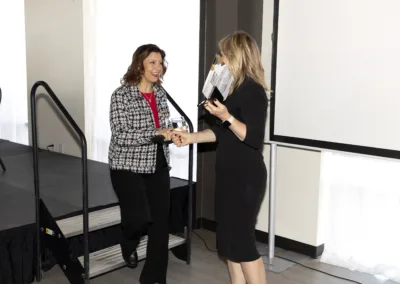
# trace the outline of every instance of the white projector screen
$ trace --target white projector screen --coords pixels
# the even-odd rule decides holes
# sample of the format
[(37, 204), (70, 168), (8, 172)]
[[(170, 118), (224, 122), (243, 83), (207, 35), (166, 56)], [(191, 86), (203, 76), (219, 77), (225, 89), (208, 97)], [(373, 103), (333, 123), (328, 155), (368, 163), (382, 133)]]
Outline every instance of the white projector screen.
[(270, 140), (279, 142), (389, 157), (400, 158), (400, 16), (400, 0), (275, 0), (274, 15), (274, 34), (271, 83), (273, 91), (271, 109)]

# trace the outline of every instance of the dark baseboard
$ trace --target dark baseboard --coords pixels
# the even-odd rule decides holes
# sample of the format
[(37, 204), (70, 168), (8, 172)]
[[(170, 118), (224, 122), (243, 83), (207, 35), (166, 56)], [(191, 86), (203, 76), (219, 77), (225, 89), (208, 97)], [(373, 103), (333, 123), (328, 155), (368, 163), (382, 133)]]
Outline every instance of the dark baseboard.
[(213, 232), (216, 232), (216, 223), (215, 221), (204, 218), (198, 218), (197, 223), (200, 227)]
[[(280, 248), (302, 254), (313, 258), (317, 258), (321, 256), (324, 250), (324, 244), (317, 247), (279, 236), (275, 235), (275, 245)], [(197, 223), (200, 227), (210, 231), (216, 232), (216, 223), (215, 221), (203, 218), (198, 218)], [(256, 230), (256, 241), (267, 244), (268, 242), (268, 233), (262, 231)]]

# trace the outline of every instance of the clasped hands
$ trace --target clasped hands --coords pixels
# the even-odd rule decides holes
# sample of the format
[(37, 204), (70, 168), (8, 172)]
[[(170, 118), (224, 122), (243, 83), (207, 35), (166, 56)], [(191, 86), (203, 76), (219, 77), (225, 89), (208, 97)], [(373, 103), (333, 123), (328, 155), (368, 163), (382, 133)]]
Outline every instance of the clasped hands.
[(165, 129), (160, 129), (156, 131), (156, 134), (164, 137), (164, 142), (167, 141), (172, 141), (175, 145), (180, 146), (184, 146), (190, 143), (183, 143), (183, 141), (186, 141), (188, 137), (186, 137), (190, 134), (185, 129), (181, 129), (163, 128)]
[(160, 129), (156, 131), (157, 136), (158, 135), (160, 135), (164, 136), (164, 141), (171, 141), (172, 139), (172, 133), (173, 129), (171, 128), (162, 128), (164, 129)]
[[(223, 121), (229, 119), (230, 115), (225, 105), (221, 104), (217, 99), (213, 99), (213, 101), (207, 100), (204, 105), (205, 109), (211, 113), (209, 114), (211, 114), (217, 117)], [(178, 147), (182, 147), (191, 144), (195, 143), (194, 138), (195, 133), (190, 133), (184, 130), (176, 129), (172, 131), (172, 142)]]

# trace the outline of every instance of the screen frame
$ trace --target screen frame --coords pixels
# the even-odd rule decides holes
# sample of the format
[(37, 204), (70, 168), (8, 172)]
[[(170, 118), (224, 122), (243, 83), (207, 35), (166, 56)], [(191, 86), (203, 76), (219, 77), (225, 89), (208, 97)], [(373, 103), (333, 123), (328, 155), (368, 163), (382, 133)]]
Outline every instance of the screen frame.
[(282, 143), (286, 144), (295, 145), (301, 148), (301, 146), (316, 148), (322, 150), (330, 150), (342, 152), (347, 152), (389, 158), (400, 159), (400, 151), (389, 149), (371, 147), (352, 144), (348, 144), (326, 141), (287, 136), (279, 135), (275, 134), (275, 129), (274, 125), (275, 121), (275, 100), (277, 93), (275, 92), (276, 86), (277, 56), (277, 52), (279, 36), (279, 8), (280, 0), (274, 0), (273, 23), (272, 46), (271, 78), (271, 86), (270, 115), (270, 119), (269, 124), (270, 128), (269, 139), (269, 143), (276, 144)]

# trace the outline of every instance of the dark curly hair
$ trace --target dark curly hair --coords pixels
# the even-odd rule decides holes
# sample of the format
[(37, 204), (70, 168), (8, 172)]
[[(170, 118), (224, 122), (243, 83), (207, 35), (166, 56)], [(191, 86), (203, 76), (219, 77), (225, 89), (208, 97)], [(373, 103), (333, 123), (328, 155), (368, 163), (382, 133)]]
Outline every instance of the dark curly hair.
[(162, 82), (163, 75), (167, 72), (167, 65), (165, 60), (165, 56), (166, 56), (165, 52), (156, 45), (152, 44), (147, 44), (141, 46), (137, 48), (132, 57), (132, 62), (127, 71), (121, 80), (121, 84), (124, 85), (128, 84), (136, 85), (140, 83), (142, 76), (144, 72), (144, 67), (143, 63), (146, 58), (153, 52), (159, 53), (161, 55), (163, 62), (163, 71), (158, 80), (156, 84), (160, 86)]

